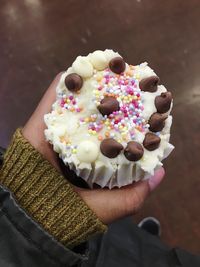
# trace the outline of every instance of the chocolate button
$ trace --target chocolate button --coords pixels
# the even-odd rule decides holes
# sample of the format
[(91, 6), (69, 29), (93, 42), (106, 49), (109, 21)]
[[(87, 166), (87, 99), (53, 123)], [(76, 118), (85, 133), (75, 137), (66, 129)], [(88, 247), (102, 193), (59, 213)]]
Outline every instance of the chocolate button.
[(67, 75), (65, 79), (65, 84), (68, 90), (74, 92), (76, 92), (81, 89), (82, 85), (83, 85), (83, 81), (82, 77), (75, 73), (73, 73), (68, 75)]
[(163, 114), (157, 113), (153, 113), (155, 114), (152, 114), (148, 122), (149, 126), (150, 124), (149, 130), (153, 132), (157, 132), (162, 130), (164, 128), (165, 124), (165, 120), (166, 120), (168, 116)]
[(101, 100), (100, 105), (97, 107), (99, 111), (103, 116), (106, 115), (110, 115), (112, 112), (117, 111), (120, 109), (119, 102), (115, 99), (117, 98), (111, 97), (105, 97), (105, 98)]
[(156, 96), (155, 100), (155, 104), (156, 108), (159, 113), (163, 113), (167, 112), (170, 108), (172, 100), (172, 96), (171, 92), (165, 92), (161, 93), (161, 95), (157, 96)]
[(156, 135), (152, 133), (147, 133), (145, 136), (145, 138), (143, 142), (143, 145), (147, 150), (152, 151), (158, 148), (161, 140), (160, 137), (159, 137)]
[(124, 62), (123, 58), (119, 57), (116, 57), (112, 59), (109, 63), (109, 67), (111, 70), (113, 72), (117, 74), (122, 74), (120, 73), (124, 72), (125, 68), (126, 68), (125, 61)]
[(137, 161), (141, 158), (142, 158), (144, 151), (142, 145), (134, 141), (129, 141), (131, 142), (128, 142), (127, 146), (124, 151), (124, 154), (127, 159), (131, 161)]
[(149, 92), (155, 92), (157, 91), (157, 87), (160, 80), (158, 76), (150, 76), (150, 77), (143, 79), (140, 81), (139, 86), (142, 91)]
[(100, 149), (102, 154), (109, 158), (114, 158), (118, 156), (120, 152), (123, 148), (123, 146), (114, 139), (112, 138), (107, 138), (102, 141), (100, 145)]

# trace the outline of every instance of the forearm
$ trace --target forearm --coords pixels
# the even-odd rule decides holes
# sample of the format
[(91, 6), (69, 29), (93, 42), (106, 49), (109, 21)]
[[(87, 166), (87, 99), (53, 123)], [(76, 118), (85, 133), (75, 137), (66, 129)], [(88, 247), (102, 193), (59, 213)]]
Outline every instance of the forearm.
[(72, 187), (63, 176), (54, 169), (49, 162), (44, 159), (23, 137), (20, 130), (17, 130), (9, 147), (5, 155), (3, 165), (0, 174), (0, 183), (7, 187), (13, 194), (19, 204), (25, 209), (28, 214), (56, 239), (66, 246), (68, 247), (72, 247), (86, 240), (92, 235), (96, 233), (105, 231), (106, 227), (75, 192)]

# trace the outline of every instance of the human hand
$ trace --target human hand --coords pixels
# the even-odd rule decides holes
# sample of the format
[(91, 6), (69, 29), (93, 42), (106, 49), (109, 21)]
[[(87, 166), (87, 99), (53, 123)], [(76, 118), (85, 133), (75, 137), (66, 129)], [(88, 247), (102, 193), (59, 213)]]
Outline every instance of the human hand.
[[(151, 191), (155, 189), (159, 184), (162, 180), (164, 176), (164, 170), (165, 169), (161, 168), (156, 171), (154, 176), (153, 176), (147, 181), (141, 181), (125, 187), (118, 189), (92, 189), (94, 190), (80, 188), (73, 186), (74, 189), (77, 193), (96, 214), (103, 223), (108, 224), (119, 218), (135, 213), (141, 206)], [(51, 145), (45, 140), (44, 131), (46, 127), (44, 121), (44, 115), (50, 112), (52, 104), (55, 102), (56, 97), (56, 93), (55, 89), (58, 82), (62, 73), (59, 73), (56, 77), (44, 95), (40, 102), (38, 106), (24, 127), (22, 131), (24, 136), (32, 145), (37, 150), (42, 154), (44, 158), (48, 160), (59, 172), (62, 172), (60, 167), (56, 153), (52, 149)]]

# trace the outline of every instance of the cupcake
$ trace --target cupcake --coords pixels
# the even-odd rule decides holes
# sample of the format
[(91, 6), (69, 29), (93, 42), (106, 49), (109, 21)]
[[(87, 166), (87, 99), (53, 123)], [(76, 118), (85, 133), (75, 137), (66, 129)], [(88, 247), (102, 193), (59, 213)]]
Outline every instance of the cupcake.
[(71, 66), (62, 75), (56, 89), (56, 100), (52, 107), (51, 113), (45, 115), (44, 119), (46, 124), (45, 134), (46, 140), (52, 144), (54, 151), (58, 153), (63, 162), (80, 177), (92, 188), (94, 184), (107, 188), (121, 187), (142, 179), (146, 179), (152, 175), (156, 169), (163, 165), (161, 161), (170, 154), (174, 147), (169, 143), (172, 120), (170, 113), (172, 106), (172, 95), (160, 82), (159, 78), (146, 62), (139, 65), (130, 65), (117, 53), (108, 49), (104, 51), (98, 50), (86, 56), (78, 56)]

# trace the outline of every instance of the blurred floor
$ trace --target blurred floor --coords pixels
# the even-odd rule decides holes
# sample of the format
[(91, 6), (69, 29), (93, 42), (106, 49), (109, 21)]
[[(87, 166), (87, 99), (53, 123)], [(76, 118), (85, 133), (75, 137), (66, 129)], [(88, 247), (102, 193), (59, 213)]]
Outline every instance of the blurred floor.
[(75, 1), (55, 0), (1, 0), (0, 5), (0, 116), (0, 145), (6, 146), (15, 128), (24, 124), (34, 109), (37, 103), (52, 79), (58, 72), (68, 67), (76, 56), (80, 54), (84, 55), (96, 49), (112, 48), (120, 52), (129, 63), (136, 64), (146, 60), (157, 73), (167, 88), (173, 92), (174, 98), (174, 123), (172, 131), (172, 142), (177, 147), (170, 158), (166, 160), (165, 165), (167, 172), (166, 178), (162, 185), (151, 197), (136, 218), (137, 222), (142, 216), (153, 215), (160, 219), (163, 227), (163, 240), (174, 246), (179, 246), (194, 252), (200, 252), (200, 161), (200, 36), (199, 32), (200, 24), (200, 2), (196, 0), (170, 0), (166, 1), (154, 0), (127, 0), (123, 1), (107, 0), (96, 1), (92, 0), (79, 0)]

